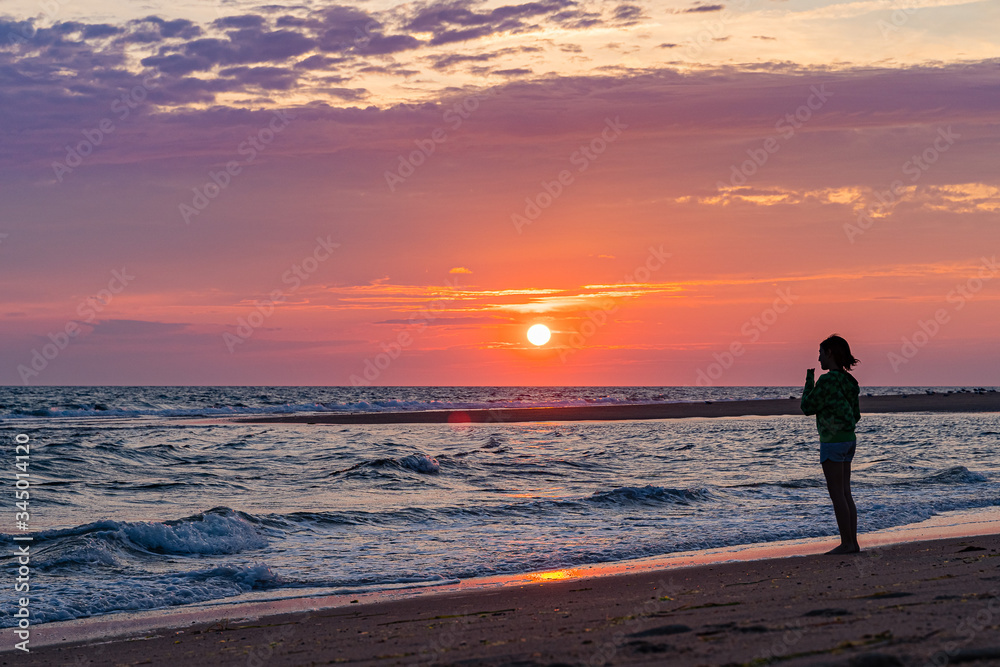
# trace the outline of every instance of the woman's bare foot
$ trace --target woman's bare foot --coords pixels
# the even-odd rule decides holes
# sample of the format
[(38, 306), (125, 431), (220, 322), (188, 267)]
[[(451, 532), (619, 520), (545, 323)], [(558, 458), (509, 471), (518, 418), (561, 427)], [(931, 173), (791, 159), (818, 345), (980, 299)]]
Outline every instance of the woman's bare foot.
[(857, 544), (849, 546), (843, 544), (827, 552), (826, 551), (826, 555), (839, 555), (856, 553), (860, 552), (860, 548)]

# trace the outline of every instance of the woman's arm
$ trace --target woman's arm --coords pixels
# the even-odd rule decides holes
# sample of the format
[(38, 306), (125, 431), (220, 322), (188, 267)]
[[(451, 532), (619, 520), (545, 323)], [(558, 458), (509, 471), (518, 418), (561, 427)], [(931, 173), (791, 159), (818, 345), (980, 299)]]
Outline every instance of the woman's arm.
[(808, 369), (802, 397), (800, 405), (801, 409), (805, 415), (813, 415), (818, 411), (820, 403), (818, 387), (815, 383), (814, 373), (816, 369)]

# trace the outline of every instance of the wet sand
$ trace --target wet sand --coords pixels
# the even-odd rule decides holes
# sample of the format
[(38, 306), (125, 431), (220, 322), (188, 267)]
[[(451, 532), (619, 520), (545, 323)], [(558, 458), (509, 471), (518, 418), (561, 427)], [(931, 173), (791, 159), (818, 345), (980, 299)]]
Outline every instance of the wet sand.
[(1000, 655), (1000, 534), (879, 546), (853, 556), (813, 555), (583, 578), (566, 571), (537, 574), (534, 581), (521, 585), (342, 606), (337, 608), (205, 624), (101, 643), (48, 646), (24, 654), (0, 653), (0, 663), (7, 665), (248, 665), (252, 667), (333, 664), (407, 665), (412, 664), (470, 664), (499, 665), (604, 664), (739, 665), (777, 662), (783, 665), (915, 665), (956, 663), (999, 664)]
[[(442, 410), (369, 413), (322, 413), (253, 417), (226, 420), (241, 423), (373, 424), (422, 423), (500, 423), (546, 421), (637, 420), (706, 417), (801, 415), (800, 398), (691, 403), (672, 403), (567, 407), (507, 408), (455, 411)], [(921, 394), (894, 396), (861, 396), (860, 401), (861, 413), (942, 412), (1000, 412), (1000, 392), (987, 393)]]

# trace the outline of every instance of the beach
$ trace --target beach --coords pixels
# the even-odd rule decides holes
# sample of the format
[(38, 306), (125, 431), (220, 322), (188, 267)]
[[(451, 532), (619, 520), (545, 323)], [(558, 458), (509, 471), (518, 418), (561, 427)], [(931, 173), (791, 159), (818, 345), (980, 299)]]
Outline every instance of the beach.
[[(799, 396), (785, 399), (773, 399), (609, 405), (451, 410), (416, 410), (400, 412), (385, 412), (304, 414), (239, 418), (232, 420), (241, 423), (380, 424), (424, 423), (509, 423), (543, 421), (586, 421), (631, 420), (757, 416), (802, 415)], [(887, 396), (860, 396), (861, 413), (876, 414), (918, 412), (1000, 412), (1000, 392), (984, 393), (942, 393)]]
[[(5, 600), (0, 665), (57, 665), (548, 664), (899, 664), (921, 666), (973, 660), (999, 647), (997, 608), (1000, 470), (995, 454), (1000, 428), (996, 392), (970, 390), (902, 394), (885, 387), (864, 398), (854, 478), (863, 553), (855, 556), (821, 556), (836, 543), (836, 529), (818, 460), (814, 419), (801, 415), (792, 388), (705, 389), (480, 388), (380, 389), (287, 388), (113, 388), (46, 391), (44, 414), (27, 414), (28, 398), (12, 395), (5, 426), (11, 437), (31, 440), (31, 519), (29, 529), (6, 537), (30, 537), (30, 654), (15, 649), (18, 601)], [(317, 417), (346, 417), (359, 422), (317, 429)], [(19, 567), (11, 549), (4, 567)], [(413, 415), (439, 421), (407, 423)]]
[[(51, 665), (261, 665), (378, 664), (594, 665), (609, 664), (735, 665), (779, 663), (783, 665), (866, 665), (997, 664), (1000, 652), (1000, 534), (987, 534), (876, 546), (853, 556), (830, 556), (814, 553), (824, 545), (814, 545), (810, 555), (587, 576), (568, 570), (529, 574), (522, 583), (451, 592), (427, 593), (373, 602), (341, 600), (340, 606), (272, 615), (229, 616), (212, 622), (142, 631), (110, 640), (74, 643), (70, 640), (32, 650), (31, 654), (3, 654), (0, 664)], [(45, 638), (45, 627), (35, 632)]]
[(1000, 664), (1000, 355), (995, 334), (1000, 299), (998, 2), (465, 0), (207, 1), (5, 0), (0, 11), (0, 281), (0, 440), (6, 453), (0, 536), (0, 667), (419, 665), (530, 667), (581, 665), (928, 667)]

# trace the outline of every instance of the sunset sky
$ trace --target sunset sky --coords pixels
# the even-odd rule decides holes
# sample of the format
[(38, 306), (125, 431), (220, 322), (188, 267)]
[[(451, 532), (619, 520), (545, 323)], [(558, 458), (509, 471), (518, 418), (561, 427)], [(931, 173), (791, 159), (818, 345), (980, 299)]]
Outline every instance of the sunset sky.
[[(798, 385), (816, 361), (818, 342), (834, 331), (846, 337), (862, 362), (855, 375), (867, 385), (996, 385), (1000, 376), (1000, 37), (1000, 2), (874, 1), (599, 2), (564, 0), (257, 4), (240, 1), (3, 0), (0, 20), (0, 384), (604, 385)], [(551, 328), (552, 340), (537, 348), (524, 335), (535, 322)]]

